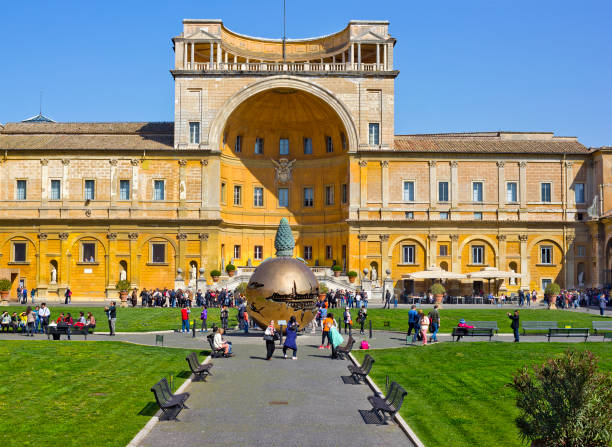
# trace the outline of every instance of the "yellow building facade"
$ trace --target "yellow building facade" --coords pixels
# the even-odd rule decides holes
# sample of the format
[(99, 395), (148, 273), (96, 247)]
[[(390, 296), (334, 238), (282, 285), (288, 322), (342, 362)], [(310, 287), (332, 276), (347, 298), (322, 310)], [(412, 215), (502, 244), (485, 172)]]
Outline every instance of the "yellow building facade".
[[(539, 291), (550, 281), (567, 288), (597, 286), (610, 281), (609, 224), (606, 216), (612, 207), (604, 173), (610, 172), (609, 148), (587, 149), (573, 137), (559, 137), (547, 132), (504, 132), (419, 135), (394, 135), (394, 81), (399, 73), (393, 58), (394, 40), (385, 21), (351, 21), (343, 31), (320, 38), (280, 41), (238, 35), (216, 20), (184, 20), (182, 33), (174, 39), (175, 120), (170, 123), (58, 123), (46, 121), (9, 123), (0, 128), (0, 273), (13, 281), (13, 294), (20, 282), (46, 299), (60, 298), (69, 286), (75, 299), (95, 300), (116, 297), (115, 283), (125, 277), (137, 288), (175, 287), (177, 279), (188, 283), (194, 272), (212, 284), (209, 273), (230, 264), (253, 267), (274, 254), (274, 234), (282, 216), (289, 219), (296, 241), (296, 255), (315, 268), (340, 264), (344, 272), (376, 269), (379, 279), (392, 278), (396, 292), (422, 293), (428, 283), (405, 279), (404, 275), (433, 266), (464, 274), (490, 266), (523, 274), (521, 279), (500, 284), (502, 290), (535, 289)], [(472, 281), (449, 282), (450, 293), (467, 294), (484, 286)]]

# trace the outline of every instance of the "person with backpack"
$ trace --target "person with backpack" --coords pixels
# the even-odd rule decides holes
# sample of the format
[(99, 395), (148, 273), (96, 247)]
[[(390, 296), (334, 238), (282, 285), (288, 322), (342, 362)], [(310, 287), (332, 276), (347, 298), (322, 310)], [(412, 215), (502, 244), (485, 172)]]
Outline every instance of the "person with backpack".
[(298, 325), (295, 316), (292, 315), (287, 326), (286, 333), (286, 337), (283, 346), (283, 354), (285, 359), (287, 359), (287, 349), (291, 349), (293, 352), (292, 359), (297, 361), (297, 335)]
[(224, 305), (220, 313), (221, 322), (223, 330), (227, 330), (228, 326), (229, 311), (228, 310), (227, 306)]
[(436, 343), (438, 342), (437, 338), (437, 334), (439, 329), (440, 323), (440, 318), (438, 310), (439, 306), (438, 304), (435, 304), (434, 307), (428, 314), (429, 319), (432, 330), (431, 342)]
[(414, 325), (415, 331), (413, 335), (412, 342), (420, 341), (422, 336), (421, 329), (421, 323), (423, 315), (423, 310), (419, 309), (417, 313), (416, 319)]
[(185, 303), (181, 310), (182, 327), (181, 332), (189, 332), (190, 330), (189, 318), (190, 310)]
[[(411, 334), (414, 329), (415, 331), (415, 327), (417, 320), (418, 316), (418, 312), (416, 310), (416, 306), (413, 304), (408, 314), (408, 324), (409, 326), (407, 334), (407, 339)], [(414, 338), (413, 336), (413, 340), (414, 342)]]
[(511, 325), (512, 330), (513, 328), (514, 338), (514, 342), (519, 342), (519, 311), (515, 309), (514, 314), (512, 314), (508, 313), (507, 315), (510, 320), (512, 320)]
[(67, 287), (67, 288), (64, 295), (65, 295), (65, 304), (70, 304), (71, 300), (72, 293), (69, 287)]
[(351, 333), (352, 319), (350, 311), (348, 307), (346, 307), (343, 317), (344, 321), (344, 331), (346, 335), (347, 333), (347, 328), (349, 336)]
[(424, 347), (427, 343), (427, 339), (428, 339), (427, 333), (429, 329), (430, 321), (428, 316), (426, 315), (421, 311), (420, 328), (420, 332), (422, 340), (422, 344)]
[(367, 309), (366, 309), (364, 304), (363, 303), (358, 313), (357, 320), (357, 321), (360, 325), (360, 334), (364, 336), (364, 326), (367, 319)]
[(207, 325), (207, 308), (205, 304), (201, 312), (200, 319), (202, 320), (201, 331), (202, 332), (208, 332)]
[(269, 324), (264, 333), (264, 338), (266, 346), (266, 360), (270, 360), (274, 352), (275, 348), (275, 341), (277, 337), (277, 333), (274, 326), (274, 322), (272, 319)]

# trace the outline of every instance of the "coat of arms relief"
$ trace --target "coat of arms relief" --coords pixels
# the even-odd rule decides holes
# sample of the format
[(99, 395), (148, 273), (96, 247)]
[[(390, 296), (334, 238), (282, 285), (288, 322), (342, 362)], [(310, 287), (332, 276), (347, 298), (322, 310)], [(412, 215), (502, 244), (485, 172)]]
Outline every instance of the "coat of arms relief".
[(293, 165), (297, 159), (291, 160), (284, 158), (282, 158), (277, 161), (272, 159), (272, 163), (274, 164), (276, 172), (276, 181), (280, 183), (289, 183), (292, 179), (292, 171)]

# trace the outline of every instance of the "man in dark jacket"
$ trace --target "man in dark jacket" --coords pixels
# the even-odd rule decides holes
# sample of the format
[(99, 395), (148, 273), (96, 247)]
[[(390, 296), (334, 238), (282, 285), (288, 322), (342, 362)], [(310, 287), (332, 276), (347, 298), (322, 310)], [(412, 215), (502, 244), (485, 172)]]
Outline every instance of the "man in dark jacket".
[(514, 342), (519, 342), (519, 311), (515, 309), (514, 314), (508, 313), (508, 317), (512, 320), (511, 325), (512, 330), (513, 328), (514, 336)]

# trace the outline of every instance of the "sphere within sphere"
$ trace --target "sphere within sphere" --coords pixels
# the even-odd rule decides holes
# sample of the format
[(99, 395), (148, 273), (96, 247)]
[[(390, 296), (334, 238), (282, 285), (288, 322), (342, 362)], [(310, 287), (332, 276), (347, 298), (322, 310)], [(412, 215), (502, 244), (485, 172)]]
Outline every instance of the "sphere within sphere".
[(319, 289), (318, 281), (310, 269), (301, 262), (290, 257), (278, 257), (268, 259), (261, 263), (255, 270), (250, 279), (246, 289), (249, 316), (262, 328), (266, 327), (273, 319), (278, 330), (278, 320), (288, 320), (294, 315), (300, 328), (304, 328), (314, 318)]

